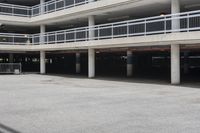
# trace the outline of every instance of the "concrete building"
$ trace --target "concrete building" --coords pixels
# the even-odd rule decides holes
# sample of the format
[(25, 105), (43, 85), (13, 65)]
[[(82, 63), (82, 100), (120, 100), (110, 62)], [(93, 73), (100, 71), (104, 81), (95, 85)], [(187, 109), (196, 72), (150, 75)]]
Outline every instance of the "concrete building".
[(64, 73), (69, 72), (78, 74), (83, 73), (87, 73), (89, 78), (92, 78), (99, 74), (121, 74), (130, 77), (143, 74), (155, 76), (157, 74), (162, 78), (164, 73), (166, 79), (169, 75), (172, 84), (180, 84), (183, 75), (190, 73), (196, 74), (199, 71), (200, 61), (199, 53), (200, 33), (200, 0), (45, 0), (7, 0), (5, 1), (0, 1), (0, 11), (0, 63), (11, 62), (22, 63), (22, 68), (24, 72), (38, 71), (42, 74), (53, 72), (58, 73)]

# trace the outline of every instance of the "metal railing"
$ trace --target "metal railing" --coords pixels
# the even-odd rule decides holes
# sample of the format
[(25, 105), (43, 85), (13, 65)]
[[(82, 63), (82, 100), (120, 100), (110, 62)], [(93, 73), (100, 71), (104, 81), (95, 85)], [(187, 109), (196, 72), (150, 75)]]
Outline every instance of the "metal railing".
[[(159, 34), (166, 34), (174, 32), (187, 32), (200, 30), (200, 10), (196, 11), (186, 12), (185, 13), (173, 14), (162, 16), (151, 17), (140, 19), (126, 21), (106, 24), (96, 25), (92, 27), (84, 27), (65, 30), (60, 31), (48, 32), (44, 34), (37, 34), (31, 35), (33, 45), (34, 44), (40, 44), (40, 36), (43, 36), (44, 38), (42, 43), (47, 44), (54, 44), (72, 42), (84, 41), (93, 40), (109, 39), (118, 38), (128, 37), (139, 36), (143, 36)], [(180, 21), (180, 27), (177, 29), (172, 29), (172, 22), (177, 20)], [(89, 33), (90, 31), (94, 32), (94, 37), (89, 37)]]
[[(168, 34), (174, 32), (183, 32), (200, 31), (200, 10), (196, 11), (194, 11), (176, 14), (172, 14), (163, 16), (150, 17), (141, 19), (132, 20), (120, 22), (106, 24), (96, 25), (92, 27), (84, 27), (65, 30), (56, 31), (52, 32), (47, 32), (43, 34), (33, 34), (29, 35), (23, 34), (8, 34), (4, 33), (0, 34), (0, 44), (30, 44), (34, 45), (45, 44), (54, 44), (74, 42), (94, 40), (110, 39), (119, 38), (124, 38), (138, 36), (143, 36), (161, 34)], [(180, 22), (180, 27), (177, 27), (177, 29), (172, 29), (172, 22), (178, 22), (176, 21)], [(93, 37), (89, 37), (89, 32), (93, 32), (94, 36)]]
[(31, 40), (30, 35), (26, 34), (20, 34), (6, 33), (0, 33), (0, 44), (9, 45), (23, 45), (32, 43), (29, 41)]
[(12, 74), (10, 73), (16, 74), (20, 74), (22, 70), (21, 65), (21, 63), (0, 63), (0, 73), (3, 74)]
[[(88, 2), (88, 0), (54, 0), (46, 2), (44, 4), (40, 5), (41, 4), (32, 7), (32, 16), (36, 16), (49, 13), (65, 9), (81, 5), (87, 4)], [(42, 9), (43, 7), (43, 11), (41, 11)]]
[(39, 4), (35, 6), (29, 7), (31, 6), (23, 6), (11, 4), (8, 4), (0, 3), (0, 15), (21, 16), (19, 17), (32, 17), (57, 11), (73, 7), (86, 4), (88, 3), (88, 0), (53, 0), (46, 2), (43, 4)]
[(4, 15), (17, 16), (26, 17), (30, 17), (31, 13), (31, 9), (32, 11), (31, 7), (27, 6), (22, 6), (18, 5), (8, 4), (0, 3), (0, 15)]

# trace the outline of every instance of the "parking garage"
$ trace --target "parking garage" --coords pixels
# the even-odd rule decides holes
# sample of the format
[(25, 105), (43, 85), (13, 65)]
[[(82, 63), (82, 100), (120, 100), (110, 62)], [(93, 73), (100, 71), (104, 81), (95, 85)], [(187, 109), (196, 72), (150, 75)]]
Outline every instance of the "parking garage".
[[(170, 72), (171, 68), (170, 63), (170, 46), (161, 46), (159, 47), (155, 46), (150, 47), (135, 47), (123, 48), (101, 49), (95, 49), (95, 76), (98, 77), (126, 78), (141, 79), (162, 80), (166, 82), (170, 82)], [(85, 50), (80, 50), (78, 51), (60, 51), (46, 52), (46, 57), (45, 61), (46, 65), (46, 74), (60, 74), (69, 75), (88, 76), (88, 52)], [(188, 46), (186, 45), (181, 47), (181, 81), (188, 82), (186, 81), (194, 82), (199, 81), (200, 67), (200, 61), (199, 63), (200, 56), (199, 49), (198, 45)], [(25, 52), (23, 53), (0, 53), (0, 63), (22, 63), (22, 73), (40, 73), (40, 59), (39, 52)]]
[[(183, 79), (185, 74), (190, 74), (194, 75), (198, 73), (198, 49), (199, 40), (198, 35), (199, 28), (200, 12), (192, 5), (198, 3), (196, 0), (189, 2), (185, 0), (164, 1), (154, 4), (142, 1), (138, 2), (129, 2), (128, 6), (122, 2), (119, 10), (114, 9), (120, 5), (118, 5), (102, 10), (97, 9), (93, 14), (84, 14), (80, 17), (74, 16), (68, 18), (69, 14), (63, 14), (62, 10), (68, 10), (56, 7), (64, 5), (59, 2), (48, 3), (47, 1), (41, 0), (41, 5), (45, 3), (47, 5), (27, 8), (23, 7), (24, 11), (28, 10), (32, 11), (30, 16), (31, 20), (26, 16), (20, 21), (13, 24), (11, 20), (2, 23), (0, 29), (1, 33), (0, 38), (1, 48), (2, 52), (0, 61), (3, 63), (7, 62), (11, 63), (16, 62), (22, 63), (22, 72), (39, 72), (42, 74), (76, 74), (87, 75), (91, 78), (98, 76), (131, 77), (135, 78), (140, 77), (144, 78), (163, 79), (167, 81), (171, 80), (172, 84), (180, 84), (180, 78)], [(101, 3), (108, 4), (103, 1), (93, 1), (93, 0), (80, 5), (73, 5), (83, 7), (88, 4), (97, 5)], [(11, 15), (23, 15), (13, 11)], [(8, 4), (3, 8), (9, 8)], [(92, 9), (84, 9), (88, 11)], [(16, 6), (15, 9), (20, 8)], [(141, 8), (145, 10), (138, 10)], [(35, 12), (37, 9), (38, 13)]]

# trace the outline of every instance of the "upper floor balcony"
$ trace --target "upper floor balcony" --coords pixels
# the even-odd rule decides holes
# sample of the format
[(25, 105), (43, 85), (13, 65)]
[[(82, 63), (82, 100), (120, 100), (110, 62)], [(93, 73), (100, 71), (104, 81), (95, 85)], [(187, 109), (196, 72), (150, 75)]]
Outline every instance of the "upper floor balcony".
[[(193, 11), (176, 14), (165, 15), (145, 18), (125, 21), (120, 22), (96, 25), (92, 27), (84, 27), (64, 30), (51, 32), (47, 32), (44, 34), (32, 34), (30, 35), (26, 34), (22, 34), (0, 33), (0, 44), (9, 45), (41, 45), (39, 44), (48, 45), (53, 45), (63, 44), (67, 45), (69, 44), (73, 44), (73, 42), (82, 42), (104, 40), (112, 40), (120, 38), (133, 38), (142, 36), (163, 35), (163, 41), (165, 41), (165, 35), (173, 33), (182, 33), (189, 32), (200, 31), (200, 10), (196, 10), (198, 11)], [(172, 24), (175, 20), (180, 25), (175, 29), (172, 28)], [(93, 32), (94, 34), (91, 38), (89, 35), (90, 32)]]
[(139, 1), (131, 0), (119, 0), (115, 1), (111, 0), (99, 0), (92, 2), (88, 2), (88, 0), (54, 0), (52, 1), (48, 1), (41, 5), (41, 4), (31, 7), (27, 6), (23, 6), (8, 4), (0, 4), (0, 23), (9, 25), (22, 26), (38, 26), (42, 24), (47, 25), (55, 24), (60, 23), (64, 23), (68, 22), (72, 20), (75, 21), (75, 19), (79, 19), (84, 22), (87, 17), (91, 15), (102, 16), (109, 12), (118, 11), (125, 9), (129, 9), (136, 5)]
[(62, 10), (73, 7), (83, 5), (88, 3), (88, 0), (55, 0), (57, 1), (53, 0), (52, 1), (44, 2), (46, 3), (36, 5), (31, 7), (29, 6), (24, 6), (9, 4), (0, 3), (0, 15), (20, 16), (21, 17), (32, 17), (41, 15), (57, 11)]

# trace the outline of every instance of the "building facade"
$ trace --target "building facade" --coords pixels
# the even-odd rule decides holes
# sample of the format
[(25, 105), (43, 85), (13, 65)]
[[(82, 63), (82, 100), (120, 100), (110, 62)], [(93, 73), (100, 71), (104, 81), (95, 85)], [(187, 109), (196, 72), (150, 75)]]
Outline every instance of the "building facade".
[[(95, 77), (97, 64), (95, 56), (100, 53), (112, 53), (109, 55), (107, 54), (101, 55), (101, 60), (105, 60), (110, 57), (114, 58), (117, 53), (125, 52), (124, 56), (117, 56), (121, 59), (118, 63), (119, 66), (121, 60), (126, 62), (126, 66), (125, 70), (127, 76), (132, 76), (136, 73), (137, 59), (141, 62), (138, 69), (148, 66), (158, 68), (154, 71), (158, 71), (160, 67), (164, 68), (166, 67), (170, 76), (172, 85), (181, 83), (181, 72), (185, 73), (196, 65), (189, 65), (188, 60), (193, 60), (190, 62), (198, 62), (198, 51), (200, 39), (200, 1), (196, 0), (47, 0), (49, 1), (41, 0), (8, 0), (0, 4), (0, 40), (1, 62), (28, 62), (27, 70), (34, 66), (34, 62), (38, 61), (40, 68), (40, 74), (46, 74), (47, 62), (51, 64), (55, 54), (68, 53), (74, 54), (73, 62), (76, 73), (80, 73), (84, 66), (81, 61), (82, 52), (86, 56), (88, 73), (89, 78)], [(157, 55), (148, 55), (146, 60), (140, 56), (136, 56), (138, 52), (146, 54), (148, 50)], [(106, 68), (110, 61), (102, 61), (101, 67)], [(163, 68), (159, 73), (166, 72)], [(62, 61), (57, 63), (62, 65)], [(55, 69), (52, 64), (52, 69)]]

